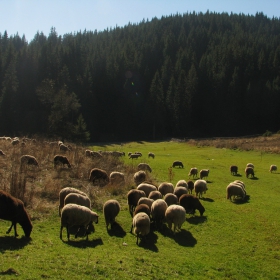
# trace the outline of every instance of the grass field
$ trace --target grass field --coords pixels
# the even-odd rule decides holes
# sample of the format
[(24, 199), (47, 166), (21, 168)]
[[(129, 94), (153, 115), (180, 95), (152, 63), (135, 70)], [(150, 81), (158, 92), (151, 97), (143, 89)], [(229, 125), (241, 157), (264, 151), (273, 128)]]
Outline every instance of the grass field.
[[(188, 180), (189, 169), (193, 167), (209, 169), (208, 190), (201, 202), (206, 210), (203, 217), (187, 215), (181, 230), (174, 235), (165, 225), (161, 230), (153, 230), (146, 241), (142, 240), (138, 246), (134, 235), (129, 232), (132, 220), (129, 213), (126, 198), (127, 191), (134, 186), (130, 181), (124, 190), (112, 193), (104, 188), (100, 193), (96, 190), (96, 199), (99, 203), (93, 203), (93, 208), (100, 216), (99, 222), (95, 227), (95, 232), (89, 236), (89, 242), (81, 238), (75, 239), (73, 235), (70, 242), (66, 241), (66, 229), (63, 233), (64, 242), (59, 239), (60, 220), (57, 209), (58, 201), (44, 207), (30, 208), (33, 225), (32, 240), (28, 241), (24, 238), (16, 238), (5, 234), (10, 222), (0, 221), (0, 279), (58, 279), (186, 279), (280, 279), (280, 221), (279, 216), (280, 194), (280, 172), (269, 173), (269, 165), (274, 164), (279, 165), (280, 155), (261, 151), (244, 151), (237, 149), (217, 148), (209, 146), (190, 145), (189, 143), (167, 142), (152, 143), (148, 142), (133, 142), (120, 145), (91, 146), (92, 150), (115, 150), (124, 151), (126, 155), (122, 160), (126, 167), (134, 170), (139, 162), (148, 162), (152, 169), (150, 179), (155, 183), (168, 181), (174, 184), (181, 179)], [(116, 219), (117, 224), (107, 232), (102, 212), (102, 203), (111, 198), (117, 199), (121, 204), (122, 209)], [(226, 186), (237, 178), (245, 183), (247, 193), (251, 198), (245, 203), (234, 203), (226, 199)], [(246, 178), (244, 171), (247, 162), (252, 162), (255, 166), (255, 179)], [(132, 160), (128, 158), (127, 153), (138, 151), (144, 155), (140, 158)], [(184, 168), (169, 169), (175, 159), (184, 162)], [(229, 169), (230, 165), (238, 165), (239, 176), (231, 176)], [(148, 151), (156, 154), (155, 159), (148, 158)], [(18, 227), (19, 235), (23, 234), (22, 228)]]

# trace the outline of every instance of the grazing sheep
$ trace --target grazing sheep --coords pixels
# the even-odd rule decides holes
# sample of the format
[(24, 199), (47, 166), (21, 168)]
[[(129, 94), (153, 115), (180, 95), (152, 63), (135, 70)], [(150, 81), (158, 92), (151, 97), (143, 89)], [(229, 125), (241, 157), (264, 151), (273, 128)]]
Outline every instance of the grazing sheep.
[(64, 200), (64, 205), (69, 204), (76, 204), (87, 207), (87, 208), (91, 209), (91, 202), (88, 196), (84, 194), (74, 193), (70, 193), (68, 194), (67, 194)]
[(141, 237), (139, 236), (144, 237), (149, 234), (150, 230), (150, 220), (149, 216), (145, 213), (144, 212), (140, 212), (133, 217), (133, 223), (132, 223), (134, 230), (134, 232), (137, 236), (137, 240), (136, 244), (138, 245), (138, 239)]
[(246, 196), (246, 194), (245, 190), (242, 188), (243, 187), (237, 184), (231, 183), (227, 186), (226, 191), (227, 195), (227, 199), (233, 200), (231, 198), (232, 196), (236, 197), (240, 197), (244, 200)]
[(254, 170), (254, 165), (251, 163), (249, 163), (245, 166), (248, 167), (252, 167)]
[(173, 193), (174, 191), (174, 185), (171, 183), (167, 182), (163, 182), (159, 185), (158, 189), (164, 197), (167, 193)]
[(168, 206), (164, 199), (158, 199), (154, 201), (151, 207), (151, 215), (152, 219), (155, 223), (156, 227), (159, 228), (161, 227), (165, 218), (165, 212)]
[(61, 216), (61, 209), (64, 207), (65, 199), (66, 196), (71, 193), (76, 193), (84, 196), (87, 197), (87, 194), (75, 188), (70, 187), (66, 187), (62, 189), (59, 193), (59, 206), (58, 208), (59, 216)]
[(14, 146), (19, 144), (20, 142), (20, 140), (18, 139), (13, 139), (12, 141), (11, 139), (11, 144)]
[(240, 180), (236, 180), (232, 182), (239, 185), (244, 189), (244, 190), (246, 194), (245, 186), (244, 182)]
[(103, 212), (105, 219), (107, 231), (108, 229), (109, 223), (111, 226), (111, 230), (112, 228), (112, 224), (115, 223), (115, 219), (119, 213), (121, 208), (119, 203), (118, 201), (114, 199), (110, 199), (105, 202), (103, 206)]
[(124, 173), (120, 172), (115, 171), (111, 172), (109, 176), (110, 182), (112, 184), (124, 184), (125, 182), (125, 178)]
[(230, 171), (232, 175), (237, 175), (238, 173), (238, 167), (234, 165), (230, 166)]
[(91, 152), (93, 151), (86, 149), (85, 151), (85, 155), (86, 157), (90, 157), (91, 156)]
[(142, 153), (140, 152), (135, 152), (134, 154), (140, 155), (138, 156), (141, 157), (142, 157)]
[(185, 194), (181, 196), (179, 200), (179, 204), (186, 210), (186, 213), (194, 215), (195, 214), (195, 210), (197, 210), (200, 212), (200, 216), (202, 216), (205, 211), (205, 209), (198, 198), (190, 194)]
[(124, 152), (114, 151), (112, 152), (112, 156), (116, 157), (120, 157), (125, 156), (125, 153)]
[(174, 226), (173, 232), (175, 235), (175, 232), (177, 228), (180, 230), (183, 223), (185, 222), (186, 218), (186, 211), (182, 206), (178, 205), (170, 205), (166, 210), (165, 214), (165, 218), (169, 229), (172, 229), (172, 223)]
[(204, 169), (200, 170), (200, 179), (202, 179), (206, 177), (208, 177), (210, 170), (208, 169)]
[(192, 191), (194, 188), (194, 182), (191, 180), (189, 180), (188, 182), (187, 180), (188, 190), (191, 194), (192, 192)]
[(174, 161), (172, 165), (173, 169), (174, 168), (177, 166), (180, 168), (184, 168), (183, 163), (180, 161)]
[(63, 208), (61, 212), (61, 220), (60, 235), (60, 239), (62, 239), (62, 233), (63, 227), (66, 227), (67, 231), (67, 237), (69, 242), (70, 234), (70, 230), (69, 232), (70, 227), (75, 226), (79, 226), (78, 230), (75, 235), (76, 239), (81, 229), (85, 229), (86, 231), (87, 241), (88, 239), (88, 232), (87, 230), (90, 224), (94, 222), (97, 224), (98, 222), (98, 215), (87, 207), (75, 204), (68, 204), (63, 207)]
[(62, 143), (62, 144), (59, 145), (59, 150), (62, 151), (66, 152), (69, 151), (70, 153), (71, 150), (68, 146)]
[(129, 159), (139, 159), (137, 158), (141, 156), (138, 154), (130, 154), (129, 157)]
[(0, 156), (6, 156), (6, 155), (1, 149), (0, 152)]
[(147, 197), (149, 197), (150, 192), (155, 191), (157, 191), (157, 187), (149, 183), (144, 182), (140, 184), (137, 187), (138, 190), (140, 190), (144, 191)]
[(135, 189), (131, 189), (127, 194), (127, 200), (129, 207), (129, 211), (132, 217), (135, 207), (137, 206), (138, 202), (141, 197), (146, 197), (146, 195), (144, 191)]
[(94, 168), (90, 170), (89, 181), (93, 183), (93, 185), (98, 184), (99, 184), (100, 187), (102, 187), (108, 184), (109, 182), (109, 177), (106, 171), (98, 168)]
[(34, 156), (28, 155), (23, 155), (23, 157), (22, 155), (20, 159), (21, 163), (21, 168), (24, 168), (22, 167), (29, 165), (29, 166), (31, 165), (35, 165), (33, 166), (39, 167), (38, 161), (37, 160)]
[(4, 191), (0, 190), (0, 219), (6, 220), (12, 222), (12, 224), (6, 233), (10, 233), (11, 230), (14, 226), (14, 236), (17, 237), (18, 235), (16, 227), (16, 226), (18, 222), (21, 226), (23, 230), (26, 237), (30, 237), (31, 232), (33, 227), (29, 217), (24, 206), (23, 202), (19, 199), (14, 197), (8, 193)]
[(171, 193), (169, 193), (165, 195), (164, 198), (164, 199), (168, 206), (172, 205), (173, 204), (178, 204), (178, 198), (175, 194)]
[(148, 158), (152, 157), (154, 159), (155, 158), (155, 154), (151, 152), (148, 153)]
[(152, 172), (152, 170), (150, 166), (148, 165), (150, 164), (144, 163), (139, 163), (138, 166), (138, 172), (140, 170)]
[(277, 171), (277, 166), (275, 165), (271, 165), (269, 170), (272, 174), (272, 171)]
[(65, 156), (59, 155), (55, 155), (53, 160), (55, 169), (58, 165), (62, 165), (63, 168), (65, 164), (69, 167), (67, 168), (71, 168), (71, 165), (67, 157)]
[(205, 194), (208, 189), (207, 184), (208, 183), (204, 180), (198, 179), (200, 180), (195, 181), (194, 186), (194, 190), (196, 194), (199, 198), (203, 198), (202, 197), (203, 192)]
[(245, 172), (247, 179), (249, 176), (250, 174), (251, 176), (252, 177), (254, 178), (254, 168), (252, 167), (247, 167), (245, 168)]
[(149, 198), (145, 197), (141, 197), (138, 201), (137, 205), (145, 204), (146, 205), (150, 208), (148, 209), (151, 209), (151, 206), (154, 201), (154, 199)]
[(191, 167), (189, 174), (188, 173), (189, 179), (191, 175), (192, 176), (194, 177), (192, 178), (197, 177), (198, 173), (198, 169), (196, 167), (192, 168)]
[(186, 181), (184, 180), (180, 180), (176, 183), (175, 190), (177, 186), (178, 188), (180, 186), (181, 187), (185, 187), (188, 191), (188, 185)]
[(188, 192), (188, 191), (185, 187), (181, 186), (177, 186), (179, 187), (175, 187), (174, 191), (174, 195), (176, 195), (179, 201), (180, 196), (184, 194), (187, 194)]
[(160, 199), (162, 199), (163, 196), (162, 196), (161, 192), (160, 192), (157, 190), (153, 191), (152, 190), (149, 194), (148, 198), (155, 200)]
[(137, 185), (141, 184), (142, 182), (146, 181), (146, 178), (147, 176), (145, 171), (139, 170), (141, 171), (136, 172), (133, 177), (134, 183)]
[(150, 207), (146, 204), (140, 204), (138, 205), (137, 205), (134, 211), (133, 216), (134, 216), (139, 213), (142, 212), (146, 213), (150, 218), (150, 214), (151, 212)]

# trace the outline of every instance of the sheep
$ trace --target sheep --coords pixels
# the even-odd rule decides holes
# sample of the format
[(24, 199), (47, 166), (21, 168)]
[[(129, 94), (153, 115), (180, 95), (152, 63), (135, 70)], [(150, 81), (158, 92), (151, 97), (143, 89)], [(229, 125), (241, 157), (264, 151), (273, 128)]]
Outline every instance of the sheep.
[(127, 194), (127, 202), (129, 206), (129, 211), (132, 217), (135, 207), (136, 207), (138, 202), (141, 197), (146, 197), (146, 195), (144, 191), (135, 189), (131, 189)]
[(187, 181), (188, 189), (189, 193), (192, 193), (192, 191), (194, 188), (194, 182), (192, 180), (188, 180), (190, 181)]
[(254, 171), (253, 167), (247, 167), (245, 168), (245, 172), (247, 179), (249, 176), (250, 174), (251, 176), (252, 177), (254, 178)]
[(185, 194), (181, 196), (179, 200), (179, 204), (186, 210), (186, 213), (194, 215), (195, 214), (195, 210), (197, 210), (200, 212), (200, 216), (203, 216), (203, 214), (205, 211), (205, 209), (198, 198), (190, 194)]
[(59, 146), (59, 150), (62, 151), (66, 152), (69, 151), (70, 153), (71, 150), (68, 146), (64, 144), (60, 144)]
[(129, 159), (139, 159), (137, 158), (141, 156), (138, 154), (130, 154), (129, 157)]
[(65, 164), (69, 167), (67, 168), (71, 168), (71, 165), (67, 157), (65, 156), (59, 155), (55, 155), (53, 160), (55, 169), (58, 165), (62, 165), (63, 168)]
[(142, 153), (140, 152), (135, 152), (134, 154), (140, 155), (138, 156), (141, 157), (142, 157)]
[(246, 194), (245, 186), (244, 182), (239, 180), (235, 180), (235, 181), (232, 182), (239, 185), (244, 189), (244, 190)]
[(67, 194), (64, 200), (64, 205), (72, 203), (72, 204), (76, 204), (87, 207), (87, 208), (91, 209), (91, 202), (88, 196), (84, 194), (74, 193), (71, 193)]
[(200, 179), (196, 181), (195, 180), (194, 186), (194, 190), (196, 194), (197, 197), (198, 195), (198, 198), (202, 198), (202, 194), (204, 193), (205, 194), (208, 189), (207, 184), (208, 183), (204, 180)]
[(0, 156), (6, 156), (6, 154), (2, 151), (4, 150), (0, 150)]
[(66, 196), (71, 193), (76, 193), (84, 196), (87, 197), (87, 194), (75, 188), (70, 187), (66, 187), (62, 189), (59, 193), (59, 203), (58, 212), (60, 217), (61, 215), (61, 209), (64, 207), (65, 199)]
[(94, 222), (97, 224), (98, 222), (98, 215), (87, 207), (75, 204), (68, 204), (63, 207), (63, 208), (61, 212), (61, 218), (60, 237), (61, 241), (62, 239), (62, 231), (65, 226), (67, 230), (67, 237), (69, 242), (70, 234), (70, 230), (69, 232), (70, 227), (75, 226), (79, 226), (78, 230), (75, 235), (76, 239), (79, 233), (79, 232), (82, 228), (86, 229), (86, 234), (87, 238), (86, 238), (88, 241), (88, 232), (87, 230), (90, 224)]
[(151, 215), (152, 219), (155, 223), (156, 227), (159, 228), (161, 227), (165, 218), (165, 212), (168, 206), (164, 199), (158, 199), (154, 201), (151, 207)]
[(90, 151), (90, 156), (94, 158), (102, 158), (103, 157), (102, 154), (96, 151)]
[(120, 204), (117, 200), (113, 199), (110, 199), (106, 201), (103, 206), (103, 213), (105, 218), (106, 226), (107, 231), (108, 229), (109, 223), (111, 226), (111, 230), (112, 228), (112, 224), (115, 223), (115, 219), (119, 213), (121, 208)]
[(194, 177), (192, 178), (197, 177), (198, 171), (199, 170), (195, 167), (191, 168), (188, 175), (190, 179), (190, 176), (192, 176)]
[(93, 151), (86, 149), (85, 151), (85, 155), (86, 157), (90, 157), (91, 156), (91, 152)]
[(137, 186), (138, 185), (143, 182), (147, 180), (146, 179), (147, 176), (145, 171), (139, 170), (141, 171), (136, 172), (133, 177), (134, 182)]
[(163, 182), (159, 185), (158, 189), (164, 197), (167, 193), (173, 193), (174, 191), (174, 185), (171, 183), (167, 182)]
[(94, 168), (90, 170), (89, 181), (93, 183), (94, 186), (97, 182), (101, 188), (109, 183), (109, 177), (106, 171), (98, 168)]
[(137, 187), (138, 190), (140, 190), (144, 191), (147, 197), (149, 197), (150, 192), (155, 191), (157, 191), (157, 187), (149, 183), (144, 182), (140, 184)]
[(154, 201), (154, 199), (149, 198), (145, 197), (141, 197), (138, 201), (137, 205), (145, 204), (146, 205), (151, 209), (151, 206)]
[(27, 165), (33, 165), (37, 167), (39, 167), (39, 165), (37, 159), (33, 156), (29, 155), (23, 155), (23, 157), (22, 155), (20, 159), (21, 163), (21, 168), (22, 168)]
[(110, 182), (112, 184), (124, 184), (125, 182), (125, 178), (124, 173), (120, 172), (115, 171), (111, 172), (109, 176)]
[(148, 198), (155, 200), (160, 199), (162, 199), (163, 196), (162, 196), (161, 192), (160, 192), (157, 190), (153, 191), (152, 190), (149, 194)]
[(125, 153), (124, 152), (114, 151), (112, 152), (112, 156), (117, 157), (125, 156)]
[(148, 153), (148, 158), (152, 157), (154, 159), (155, 158), (155, 154), (151, 152)]
[(200, 170), (200, 179), (202, 179), (206, 177), (208, 177), (210, 170), (208, 169), (204, 169)]
[(20, 140), (18, 139), (12, 139), (11, 142), (12, 145), (14, 146), (19, 144), (20, 142)]
[(178, 205), (170, 205), (166, 210), (165, 215), (165, 219), (170, 230), (171, 228), (172, 230), (172, 223), (174, 226), (173, 234), (174, 232), (174, 235), (177, 227), (180, 230), (183, 223), (185, 222), (186, 218), (186, 211), (182, 206)]
[(173, 169), (174, 168), (177, 166), (180, 168), (184, 168), (183, 163), (180, 161), (174, 161), (172, 165)]
[(140, 212), (133, 217), (133, 223), (132, 223), (134, 230), (134, 234), (138, 235), (137, 236), (137, 240), (136, 243), (138, 246), (138, 239), (141, 237), (139, 236), (144, 237), (149, 234), (150, 230), (150, 220), (149, 216), (145, 213), (144, 212)]
[(243, 201), (245, 199), (246, 195), (246, 193), (244, 189), (239, 185), (237, 184), (231, 183), (227, 186), (226, 190), (227, 196), (226, 195), (227, 199), (233, 200), (230, 198), (233, 196), (237, 197), (241, 197)]
[(150, 166), (148, 165), (150, 164), (144, 163), (139, 163), (138, 166), (138, 171), (140, 171), (140, 170), (152, 172), (152, 170)]
[(175, 190), (177, 186), (178, 188), (179, 186), (184, 187), (188, 190), (188, 185), (186, 181), (184, 180), (180, 180), (176, 183)]
[(168, 206), (172, 205), (173, 204), (178, 204), (178, 198), (175, 194), (171, 193), (169, 193), (165, 195), (164, 198), (164, 199)]
[(188, 191), (185, 187), (179, 186), (177, 187), (175, 187), (174, 191), (174, 195), (176, 195), (179, 201), (180, 196), (184, 194), (187, 194), (188, 192)]
[(140, 204), (138, 205), (137, 205), (134, 211), (133, 216), (134, 216), (139, 213), (142, 212), (146, 213), (150, 218), (151, 211), (150, 207), (146, 204)]
[(0, 190), (0, 219), (6, 220), (12, 222), (12, 224), (8, 230), (7, 230), (6, 234), (9, 234), (13, 227), (14, 229), (14, 236), (17, 237), (18, 235), (16, 227), (18, 222), (20, 224), (24, 232), (25, 236), (29, 238), (32, 230), (33, 226), (22, 201), (19, 199), (15, 197), (4, 191)]
[(231, 167), (230, 165), (230, 171), (232, 175), (237, 175), (238, 173), (238, 167), (236, 165), (232, 165)]
[(269, 170), (272, 174), (272, 171), (277, 171), (277, 166), (275, 165), (271, 165)]
[(252, 167), (254, 170), (254, 165), (251, 163), (247, 163), (246, 167)]

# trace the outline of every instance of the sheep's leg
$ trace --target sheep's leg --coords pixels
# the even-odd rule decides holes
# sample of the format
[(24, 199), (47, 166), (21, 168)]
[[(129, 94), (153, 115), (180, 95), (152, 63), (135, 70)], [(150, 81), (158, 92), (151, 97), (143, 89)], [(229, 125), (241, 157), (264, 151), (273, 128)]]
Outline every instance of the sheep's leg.
[(67, 227), (67, 234), (68, 242), (70, 238), (69, 225), (67, 225), (66, 229)]
[(133, 225), (132, 223), (130, 233), (132, 233)]
[(18, 236), (16, 228), (16, 223), (14, 222), (12, 222), (12, 224), (8, 230), (7, 229), (6, 235), (7, 233), (8, 235), (14, 226), (14, 234), (16, 238)]

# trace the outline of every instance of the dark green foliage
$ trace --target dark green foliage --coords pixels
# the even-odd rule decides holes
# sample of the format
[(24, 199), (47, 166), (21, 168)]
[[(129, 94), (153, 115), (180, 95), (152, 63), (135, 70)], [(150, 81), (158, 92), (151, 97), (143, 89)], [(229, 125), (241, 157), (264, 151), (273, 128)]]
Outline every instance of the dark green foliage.
[[(98, 32), (86, 31), (58, 36), (53, 26), (48, 36), (38, 32), (30, 43), (17, 35), (9, 37), (6, 31), (0, 35), (0, 134), (22, 134), (41, 133), (72, 139), (89, 139), (89, 132), (93, 141), (104, 141), (150, 139), (157, 139), (166, 137), (225, 136), (260, 133), (267, 129), (277, 132), (280, 119), (279, 103), (280, 99), (280, 22), (278, 18), (270, 19), (261, 13), (251, 16), (242, 14), (212, 13), (208, 12), (179, 14), (154, 19)], [(83, 119), (78, 119), (82, 113)]]

